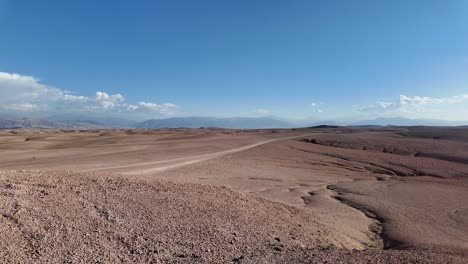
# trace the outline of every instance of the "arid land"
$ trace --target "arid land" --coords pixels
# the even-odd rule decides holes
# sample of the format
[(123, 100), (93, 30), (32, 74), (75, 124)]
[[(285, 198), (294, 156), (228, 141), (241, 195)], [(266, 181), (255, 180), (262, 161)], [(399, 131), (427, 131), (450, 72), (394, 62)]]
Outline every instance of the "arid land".
[(208, 263), (464, 263), (468, 257), (468, 128), (416, 127), (354, 128), (334, 127), (320, 127), (307, 129), (281, 130), (231, 130), (209, 129), (59, 131), (45, 130), (0, 130), (0, 229), (3, 237), (0, 241), (0, 262), (25, 263), (101, 262)]

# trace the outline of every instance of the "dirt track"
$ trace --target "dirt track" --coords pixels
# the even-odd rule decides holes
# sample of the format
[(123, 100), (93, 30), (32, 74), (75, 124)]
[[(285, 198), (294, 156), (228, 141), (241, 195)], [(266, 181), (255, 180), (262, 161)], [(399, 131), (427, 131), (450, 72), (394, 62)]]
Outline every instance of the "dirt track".
[[(217, 158), (228, 155), (233, 154), (244, 151), (270, 143), (281, 140), (285, 140), (299, 138), (308, 136), (310, 134), (305, 134), (303, 135), (273, 139), (272, 139), (232, 149), (211, 153), (180, 158), (150, 162), (137, 163), (132, 165), (112, 166), (108, 167), (104, 167), (97, 169), (93, 169), (93, 171), (102, 170), (109, 170), (122, 169), (137, 168), (145, 166), (150, 166), (153, 168), (134, 171), (132, 172), (124, 173), (122, 174), (129, 175), (141, 175), (150, 174), (156, 172), (164, 171), (181, 167), (192, 164)], [(164, 166), (158, 166), (162, 164)]]

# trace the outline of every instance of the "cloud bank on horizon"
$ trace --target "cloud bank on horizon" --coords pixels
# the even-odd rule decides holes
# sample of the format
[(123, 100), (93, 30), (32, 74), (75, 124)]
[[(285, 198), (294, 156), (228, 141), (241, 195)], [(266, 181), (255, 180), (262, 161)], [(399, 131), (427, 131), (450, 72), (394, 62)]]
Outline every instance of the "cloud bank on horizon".
[[(468, 94), (462, 94), (449, 97), (442, 97), (414, 96), (412, 97), (404, 95), (400, 95), (397, 101), (379, 101), (371, 105), (359, 108), (359, 110), (364, 113), (369, 113), (378, 116), (398, 116), (414, 118), (435, 118), (451, 120), (457, 119), (457, 117), (465, 115), (466, 117), (468, 106)], [(459, 121), (464, 121), (462, 117)]]
[(69, 91), (43, 84), (36, 77), (4, 72), (0, 72), (0, 113), (25, 117), (34, 116), (45, 116), (49, 115), (73, 113), (82, 114), (111, 114), (115, 115), (122, 114), (126, 116), (170, 116), (175, 115), (180, 107), (171, 103), (164, 103), (160, 104), (151, 102), (146, 102), (128, 103), (122, 94), (111, 94), (101, 91), (97, 91), (94, 97), (77, 95)]
[(272, 112), (268, 109), (259, 108), (255, 110), (255, 114), (260, 115), (267, 115), (271, 113)]
[[(180, 106), (172, 103), (164, 103), (144, 102), (128, 103), (123, 94), (109, 94), (103, 91), (96, 91), (94, 96), (79, 95), (72, 92), (41, 83), (39, 79), (31, 76), (5, 72), (0, 72), (0, 117), (8, 116), (27, 117), (44, 117), (61, 114), (109, 115), (128, 118), (136, 117), (141, 118), (167, 117), (181, 115)], [(363, 118), (392, 117), (419, 118), (432, 118), (465, 121), (459, 118), (450, 118), (457, 109), (461, 116), (467, 114), (468, 93), (449, 97), (408, 96), (402, 95), (395, 101), (378, 101), (370, 105), (358, 108), (353, 119), (358, 120)], [(319, 101), (311, 103), (307, 112), (323, 115), (322, 119), (328, 118), (323, 108), (326, 104)], [(258, 116), (264, 116), (273, 114), (279, 114), (269, 109), (258, 108), (253, 113)], [(349, 107), (344, 113), (351, 113), (353, 107)]]

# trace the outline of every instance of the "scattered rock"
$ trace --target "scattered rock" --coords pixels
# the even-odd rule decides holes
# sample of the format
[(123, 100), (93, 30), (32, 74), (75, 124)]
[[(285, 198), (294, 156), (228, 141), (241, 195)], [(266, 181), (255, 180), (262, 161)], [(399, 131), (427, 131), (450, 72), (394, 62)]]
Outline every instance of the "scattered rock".
[(234, 257), (233, 262), (236, 262), (237, 263), (242, 261), (245, 257), (244, 256), (240, 256), (235, 258)]
[(280, 246), (275, 246), (272, 248), (276, 251), (280, 252), (284, 250), (284, 248)]

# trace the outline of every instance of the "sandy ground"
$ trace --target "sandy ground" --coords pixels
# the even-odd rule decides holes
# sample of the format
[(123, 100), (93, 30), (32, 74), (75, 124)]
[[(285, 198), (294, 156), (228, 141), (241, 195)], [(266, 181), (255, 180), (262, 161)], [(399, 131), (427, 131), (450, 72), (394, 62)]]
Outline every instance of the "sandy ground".
[(415, 127), (375, 129), (323, 128), (314, 129), (237, 131), (227, 130), (91, 131), (0, 131), (0, 194), (2, 215), (0, 228), (7, 239), (0, 243), (2, 261), (27, 262), (70, 262), (97, 260), (104, 262), (136, 262), (269, 263), (273, 262), (386, 263), (416, 262), (427, 263), (463, 263), (468, 250), (468, 128), (421, 128)]

